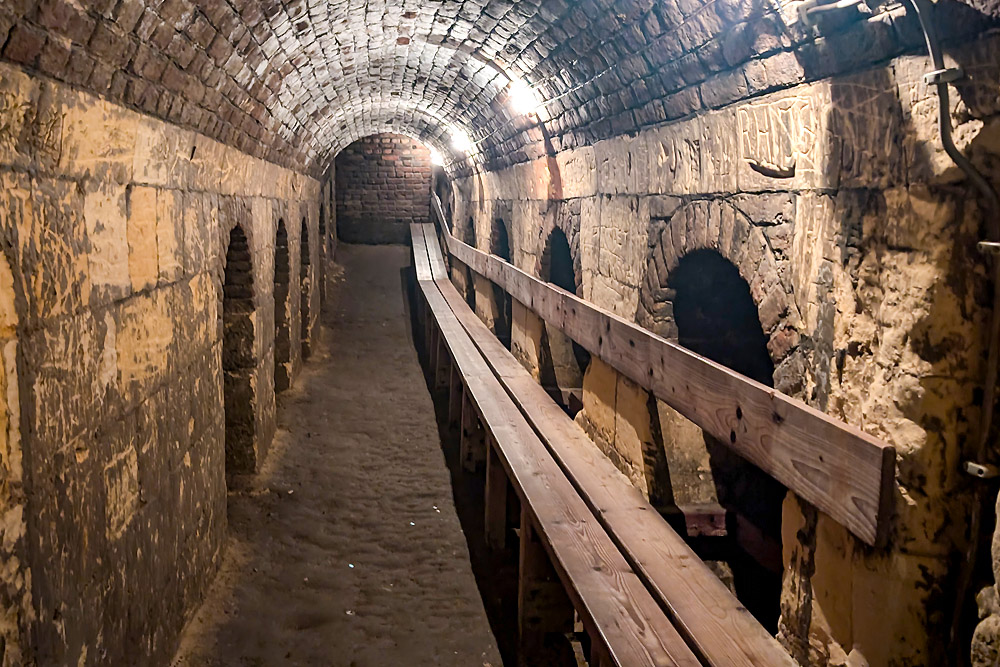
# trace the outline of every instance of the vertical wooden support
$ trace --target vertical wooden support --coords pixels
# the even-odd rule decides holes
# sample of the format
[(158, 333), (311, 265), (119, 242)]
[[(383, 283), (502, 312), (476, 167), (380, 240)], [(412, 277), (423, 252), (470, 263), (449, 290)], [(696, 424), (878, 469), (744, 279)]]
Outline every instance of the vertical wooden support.
[(427, 321), (427, 347), (429, 370), (433, 374), (436, 370), (438, 345), (438, 332), (433, 321), (433, 317), (429, 317)]
[(436, 344), (437, 348), (435, 356), (435, 363), (432, 367), (434, 374), (434, 389), (439, 390), (447, 388), (449, 384), (451, 361), (447, 347), (444, 338), (439, 331), (436, 339)]
[(452, 428), (460, 426), (463, 407), (463, 403), (464, 389), (458, 367), (453, 361), (451, 365), (448, 417), (448, 425)]
[(485, 433), (467, 390), (463, 386), (462, 397), (460, 449), (460, 458), (463, 469), (473, 473), (481, 461), (485, 460)]
[[(419, 287), (417, 287), (415, 291), (415, 297), (414, 299), (416, 311), (416, 317), (418, 332), (423, 331), (425, 338), (427, 334), (427, 305), (424, 297)], [(426, 338), (424, 342), (426, 343)]]
[(616, 667), (613, 662), (607, 649), (599, 637), (590, 636), (590, 649), (588, 661), (590, 667)]
[(485, 534), (487, 545), (495, 549), (505, 548), (507, 527), (507, 496), (509, 484), (506, 472), (499, 458), (493, 437), (488, 435), (486, 450), (485, 519)]
[(520, 538), (518, 605), (518, 667), (541, 665), (560, 667), (576, 664), (572, 647), (566, 635), (574, 630), (574, 608), (535, 530), (535, 524), (527, 507), (522, 507)]

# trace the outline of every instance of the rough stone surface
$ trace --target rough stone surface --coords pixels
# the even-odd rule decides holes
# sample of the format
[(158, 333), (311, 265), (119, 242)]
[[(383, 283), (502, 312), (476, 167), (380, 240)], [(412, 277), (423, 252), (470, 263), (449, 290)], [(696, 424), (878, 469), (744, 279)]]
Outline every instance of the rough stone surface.
[[(971, 538), (966, 528), (974, 497), (958, 467), (977, 436), (990, 298), (988, 266), (974, 245), (986, 232), (975, 191), (942, 151), (936, 128), (936, 98), (921, 80), (927, 58), (904, 56), (870, 69), (868, 57), (886, 45), (870, 21), (845, 29), (869, 49), (838, 76), (830, 77), (850, 54), (833, 54), (834, 36), (814, 44), (837, 62), (826, 66), (803, 44), (800, 69), (783, 58), (759, 59), (735, 78), (721, 70), (700, 84), (704, 105), (722, 107), (630, 134), (593, 141), (558, 142), (555, 155), (499, 168), (491, 162), (469, 177), (454, 172), (452, 218), (457, 233), (483, 238), (500, 208), (509, 209), (514, 264), (541, 277), (543, 242), (567, 210), (580, 212), (571, 227), (584, 298), (670, 338), (677, 335), (671, 279), (680, 260), (696, 252), (715, 252), (737, 270), (753, 298), (777, 388), (895, 445), (898, 454), (890, 544), (883, 550), (869, 550), (833, 521), (788, 493), (780, 516), (783, 569), (778, 637), (802, 664), (936, 665), (945, 663), (948, 650), (973, 650), (978, 664), (987, 664), (996, 647), (997, 612), (987, 610), (972, 643), (974, 617), (964, 618), (960, 629), (963, 648), (947, 647), (958, 574)], [(681, 417), (660, 411), (655, 417), (663, 443), (683, 443), (684, 451), (657, 458), (644, 452), (644, 419), (635, 419), (644, 397), (625, 390), (617, 373), (594, 359), (584, 379), (583, 409), (575, 418), (630, 479), (648, 494), (665, 472), (675, 488), (705, 499), (726, 489), (705, 487), (705, 452)], [(997, 46), (993, 35), (949, 51), (949, 59), (977, 75), (951, 98), (957, 144), (996, 183), (1000, 151), (996, 61), (987, 66), (985, 53)], [(514, 353), (538, 378), (544, 362), (543, 326), (526, 307), (514, 303)], [(612, 103), (594, 115), (595, 125), (615, 125)], [(764, 93), (761, 82), (773, 66), (777, 90)], [(763, 42), (788, 38), (770, 31), (747, 31)], [(884, 25), (905, 25), (906, 19), (890, 13)], [(982, 581), (967, 592), (968, 599), (993, 581)]]
[[(0, 64), (0, 232), (4, 239), (0, 275), (0, 414), (0, 513), (3, 529), (0, 593), (0, 652), (3, 664), (161, 664), (168, 659), (183, 621), (203, 595), (217, 566), (225, 527), (227, 462), (251, 469), (259, 464), (274, 431), (272, 265), (275, 212), (307, 218), (315, 234), (319, 184), (310, 178), (241, 153), (205, 137)], [(226, 426), (241, 415), (248, 429), (239, 456), (230, 456)], [(246, 378), (243, 393), (224, 391), (225, 359), (236, 360)], [(236, 329), (253, 342), (236, 353), (224, 343)], [(241, 230), (245, 245), (225, 257), (233, 229)], [(47, 20), (62, 23), (67, 6), (51, 3)], [(226, 295), (245, 299), (238, 309), (222, 293), (226, 276)]]

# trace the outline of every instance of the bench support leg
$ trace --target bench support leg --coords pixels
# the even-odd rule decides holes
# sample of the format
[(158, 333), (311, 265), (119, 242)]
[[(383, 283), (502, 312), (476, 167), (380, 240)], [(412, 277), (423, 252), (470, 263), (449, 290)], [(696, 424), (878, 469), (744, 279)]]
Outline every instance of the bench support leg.
[(414, 292), (415, 296), (414, 300), (415, 306), (417, 328), (418, 336), (421, 331), (425, 337), (424, 342), (426, 346), (426, 339), (428, 323), (427, 322), (427, 305), (421, 289), (419, 285), (417, 285)]
[(434, 371), (434, 386), (436, 390), (441, 390), (447, 388), (449, 384), (451, 362), (444, 338), (439, 331), (436, 344), (435, 364), (431, 366)]
[(448, 416), (448, 421), (449, 427), (455, 427), (460, 425), (463, 406), (463, 402), (464, 390), (457, 364), (453, 361), (451, 365)]
[(518, 667), (527, 667), (531, 665), (548, 665), (560, 667), (576, 664), (572, 646), (567, 636), (574, 628), (574, 608), (535, 530), (534, 523), (527, 508), (522, 508), (520, 537), (518, 611)]
[(429, 370), (432, 374), (436, 371), (437, 363), (438, 339), (438, 332), (433, 322), (433, 318), (429, 317), (427, 321), (427, 334), (426, 338), (428, 359)]
[(461, 414), (460, 458), (463, 469), (473, 473), (480, 462), (485, 461), (485, 433), (467, 390), (463, 387), (461, 394), (462, 407)]
[(487, 447), (485, 498), (485, 534), (487, 545), (495, 549), (505, 548), (507, 527), (507, 498), (509, 482), (496, 450), (496, 446), (491, 437)]
[(590, 641), (590, 649), (588, 661), (590, 667), (615, 667), (608, 652), (604, 645), (599, 640), (591, 636)]

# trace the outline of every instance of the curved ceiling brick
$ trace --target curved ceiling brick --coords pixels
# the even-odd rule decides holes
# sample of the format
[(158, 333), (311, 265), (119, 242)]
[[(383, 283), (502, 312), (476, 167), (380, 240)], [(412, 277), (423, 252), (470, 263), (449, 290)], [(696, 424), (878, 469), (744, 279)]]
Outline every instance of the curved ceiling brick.
[[(361, 0), (8, 0), (0, 6), (0, 42), (4, 58), (212, 136), (252, 154), (314, 173), (324, 169), (338, 150), (368, 133), (390, 131), (410, 134), (448, 153), (453, 129), (460, 129), (476, 140), (477, 159), (493, 167), (653, 125), (753, 95), (881, 60), (919, 42), (916, 32), (894, 13), (842, 22), (821, 37), (788, 24), (775, 3), (767, 0), (469, 0), (450, 2)], [(506, 91), (511, 77), (525, 80), (545, 102), (542, 129), (512, 111)], [(967, 31), (974, 29), (960, 11), (954, 20)]]

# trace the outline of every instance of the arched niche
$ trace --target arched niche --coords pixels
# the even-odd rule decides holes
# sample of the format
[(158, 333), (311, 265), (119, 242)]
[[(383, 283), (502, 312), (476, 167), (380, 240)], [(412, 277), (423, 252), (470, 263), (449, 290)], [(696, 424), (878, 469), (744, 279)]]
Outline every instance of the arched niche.
[[(539, 365), (541, 383), (572, 417), (582, 408), (581, 400), (584, 374), (590, 361), (589, 353), (556, 327), (545, 324), (541, 340)], [(577, 264), (567, 236), (564, 230), (557, 226), (550, 231), (545, 244), (540, 263), (540, 278), (574, 294), (579, 294), (581, 290), (580, 278), (576, 268)]]
[(225, 256), (222, 308), (222, 358), (225, 422), (225, 457), (227, 474), (253, 472), (256, 462), (255, 439), (256, 366), (255, 343), (255, 300), (253, 271), (250, 247), (246, 233), (239, 224), (230, 230)]
[(309, 231), (307, 218), (303, 216), (301, 225), (300, 242), (300, 307), (301, 343), (302, 359), (310, 357), (311, 312), (312, 266), (312, 261), (310, 249)]
[[(492, 288), (496, 315), (494, 326), (495, 333), (507, 349), (511, 350), (512, 322), (512, 300), (510, 295), (498, 285), (494, 284)], [(512, 254), (508, 226), (502, 217), (495, 217), (491, 228), (490, 241), (490, 252), (494, 255), (507, 262), (512, 264)]]
[(292, 375), (291, 360), (292, 348), (290, 296), (291, 289), (290, 256), (287, 228), (283, 219), (279, 219), (276, 229), (274, 259), (274, 311), (275, 333), (275, 375), (274, 380), (276, 393), (286, 390), (290, 385)]

